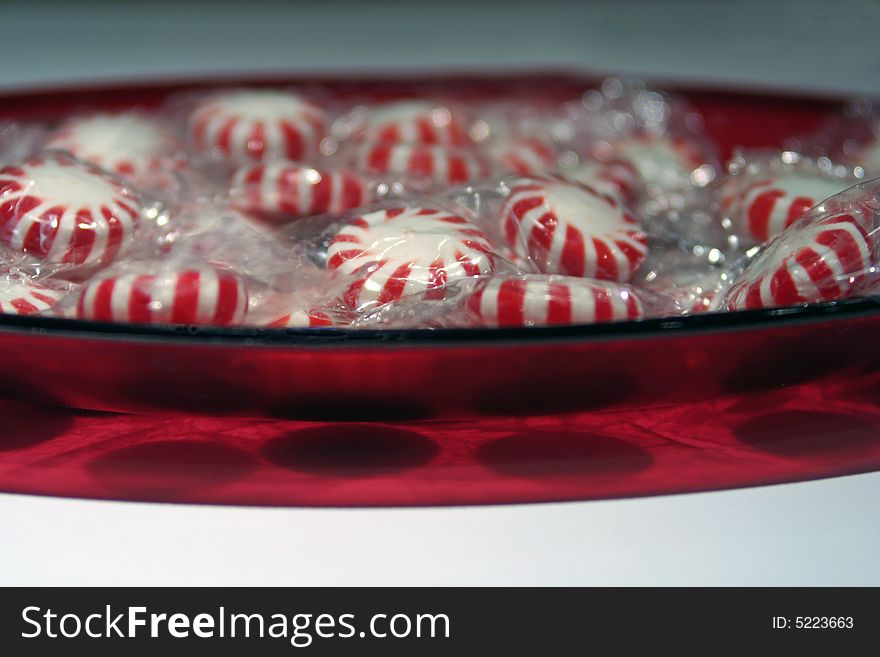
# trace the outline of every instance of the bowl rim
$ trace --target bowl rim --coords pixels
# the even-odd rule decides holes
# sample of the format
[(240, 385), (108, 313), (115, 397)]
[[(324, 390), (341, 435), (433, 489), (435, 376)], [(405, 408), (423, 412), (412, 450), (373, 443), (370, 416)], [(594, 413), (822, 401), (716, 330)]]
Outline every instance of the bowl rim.
[(835, 322), (880, 316), (880, 295), (790, 307), (711, 313), (630, 321), (572, 325), (498, 328), (469, 328), (357, 329), (330, 327), (306, 328), (223, 327), (158, 324), (125, 324), (43, 316), (0, 314), (0, 335), (26, 335), (121, 342), (158, 342), (176, 345), (193, 345), (325, 348), (447, 347), (451, 348), (522, 345), (541, 346), (551, 343), (627, 341), (655, 338), (667, 338), (775, 328), (795, 324), (812, 324), (831, 321)]

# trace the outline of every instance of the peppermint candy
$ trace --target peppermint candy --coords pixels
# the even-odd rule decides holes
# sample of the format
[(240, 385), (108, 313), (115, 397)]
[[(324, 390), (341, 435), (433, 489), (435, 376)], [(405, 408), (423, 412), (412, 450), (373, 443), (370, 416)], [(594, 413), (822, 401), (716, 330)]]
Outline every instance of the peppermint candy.
[(242, 281), (232, 272), (203, 267), (171, 269), (157, 273), (141, 273), (133, 272), (98, 277), (88, 282), (81, 291), (77, 308), (77, 316), (82, 319), (112, 322), (155, 324), (180, 324), (226, 326), (240, 324), (246, 313), (248, 305), (248, 293)]
[(639, 173), (633, 164), (627, 160), (615, 159), (604, 161), (586, 161), (571, 169), (566, 171), (565, 175), (573, 180), (584, 184), (605, 195), (615, 197), (628, 207), (632, 207), (638, 199), (641, 189), (641, 181)]
[(740, 192), (728, 192), (721, 200), (721, 213), (729, 214), (736, 232), (758, 243), (766, 241), (777, 235), (797, 220), (808, 210), (823, 200), (846, 189), (852, 183), (810, 174), (793, 173), (783, 176), (763, 179), (749, 184)]
[(112, 114), (101, 113), (72, 119), (66, 122), (49, 137), (46, 147), (66, 150), (78, 158), (104, 168), (124, 177), (135, 177), (149, 170), (157, 170), (170, 162), (174, 155), (182, 149), (182, 144), (159, 121), (134, 113)]
[(0, 279), (0, 313), (23, 315), (30, 315), (46, 311), (54, 307), (65, 294), (59, 291), (26, 279), (14, 278)]
[(234, 176), (232, 186), (235, 206), (240, 209), (276, 221), (329, 213), (339, 213), (370, 203), (372, 195), (368, 181), (354, 172), (342, 170), (322, 170), (285, 161), (243, 167)]
[(731, 310), (781, 307), (813, 302), (830, 301), (847, 297), (857, 282), (872, 263), (872, 245), (867, 233), (859, 222), (851, 214), (841, 214), (825, 218), (806, 226), (796, 227), (786, 232), (745, 269), (741, 276), (735, 281), (726, 298), (726, 305)]
[(334, 323), (331, 317), (326, 312), (319, 310), (314, 310), (307, 311), (296, 309), (285, 313), (273, 319), (266, 324), (266, 328), (315, 328), (332, 326)]
[(142, 210), (140, 198), (116, 179), (93, 165), (81, 162), (62, 152), (32, 158), (24, 163), (0, 168), (0, 243), (49, 263), (94, 266), (107, 265), (115, 259), (131, 239), (137, 227)]
[(357, 277), (343, 295), (343, 301), (352, 308), (359, 310), (393, 301), (410, 294), (427, 292), (426, 298), (443, 298), (443, 286), (454, 281), (491, 273), (495, 266), (493, 251), (487, 236), (463, 217), (440, 209), (428, 207), (400, 207), (373, 212), (363, 216), (341, 229), (330, 243), (327, 253), (327, 268)]
[(400, 176), (413, 180), (426, 180), (438, 185), (451, 185), (471, 182), (488, 177), (490, 170), (487, 162), (477, 153), (464, 150), (452, 150), (439, 146), (416, 144), (397, 144), (385, 142), (375, 142), (361, 145), (355, 154), (353, 161), (355, 167), (359, 170), (375, 174)]
[(319, 155), (321, 142), (327, 132), (327, 119), (323, 110), (310, 101), (294, 93), (269, 90), (238, 90), (215, 95), (199, 104), (192, 113), (189, 122), (190, 141), (198, 152), (212, 152), (226, 160), (241, 162), (286, 158), (293, 160), (303, 160)]
[(613, 141), (612, 147), (615, 154), (614, 159), (626, 159), (634, 165), (646, 186), (663, 190), (678, 190), (692, 185), (691, 178), (692, 171), (703, 164), (704, 157), (699, 147), (693, 142), (685, 138), (672, 136), (663, 136), (645, 133), (641, 133)]
[(516, 138), (514, 139), (501, 139), (488, 145), (487, 150), (488, 154), (497, 164), (499, 168), (509, 173), (519, 175), (527, 175), (538, 174), (556, 169), (557, 152), (550, 146), (539, 139), (533, 138)]
[(517, 276), (492, 277), (467, 299), (466, 306), (469, 319), (477, 325), (489, 327), (514, 327), (592, 323), (630, 320), (639, 319), (645, 315), (644, 304), (633, 290), (611, 283), (566, 276), (527, 275)]
[(520, 177), (510, 182), (510, 193), (501, 211), (502, 223), (507, 241), (518, 255), (530, 257), (542, 273), (552, 273), (624, 282), (630, 281), (646, 255), (647, 249), (646, 237), (630, 213), (615, 198), (601, 194), (590, 186), (557, 177)]
[(363, 137), (367, 141), (390, 143), (401, 143), (458, 146), (468, 143), (467, 130), (467, 120), (459, 113), (446, 107), (422, 101), (402, 101), (378, 106), (370, 111), (367, 117)]

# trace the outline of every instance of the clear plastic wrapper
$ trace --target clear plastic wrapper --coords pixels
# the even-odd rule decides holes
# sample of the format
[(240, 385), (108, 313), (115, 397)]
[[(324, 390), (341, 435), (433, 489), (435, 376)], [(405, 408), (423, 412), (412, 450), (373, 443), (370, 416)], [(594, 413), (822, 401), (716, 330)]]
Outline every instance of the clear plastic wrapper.
[(559, 170), (560, 155), (555, 146), (540, 138), (519, 136), (520, 137), (500, 137), (489, 142), (484, 146), (489, 157), (493, 171), (507, 174), (528, 175), (542, 174)]
[(471, 325), (490, 327), (506, 327), (581, 324), (636, 320), (651, 316), (676, 315), (679, 311), (672, 300), (629, 286), (591, 279), (564, 276), (525, 275), (490, 278), (480, 285), (466, 301), (466, 308)]
[(470, 145), (474, 140), (471, 133), (473, 119), (467, 109), (457, 104), (440, 99), (424, 98), (414, 98), (405, 100), (376, 103), (358, 103), (334, 122), (332, 130), (333, 137), (338, 141), (355, 141), (392, 144), (416, 144), (458, 147)]
[(657, 231), (668, 233), (675, 238), (688, 238), (694, 213), (688, 212), (689, 206), (702, 201), (706, 188), (715, 178), (720, 168), (714, 147), (704, 134), (702, 117), (681, 99), (647, 88), (638, 81), (609, 78), (596, 90), (587, 91), (578, 101), (564, 104), (555, 128), (556, 134), (564, 136), (582, 162), (627, 160), (637, 169), (643, 190), (637, 211), (644, 221), (655, 225)]
[[(440, 96), (385, 102), (332, 103), (316, 89), (228, 89), (177, 97), (163, 110), (70, 115), (51, 127), (0, 124), (0, 227), (0, 312), (65, 316), (97, 321), (263, 327), (290, 330), (497, 327), (585, 324), (826, 301), (880, 292), (880, 276), (876, 275), (878, 182), (836, 194), (864, 176), (851, 149), (737, 153), (723, 179), (698, 115), (678, 99), (631, 82), (610, 79), (572, 103), (529, 98), (466, 103)], [(873, 109), (846, 118), (860, 126), (859, 149), (871, 142)]]
[(451, 147), (430, 144), (381, 142), (359, 142), (348, 146), (340, 155), (344, 163), (357, 171), (392, 185), (402, 183), (415, 192), (424, 193), (453, 186), (486, 180), (494, 173), (490, 160), (482, 151), (473, 148)]
[(880, 180), (861, 184), (827, 200), (810, 210), (746, 262), (743, 271), (735, 279), (725, 299), (726, 309), (733, 310), (780, 307), (839, 300), (863, 294), (877, 287), (878, 222), (880, 218)]
[(474, 105), (470, 112), (475, 116), (470, 128), (470, 136), (473, 142), (479, 144), (487, 144), (505, 139), (528, 138), (536, 138), (545, 143), (557, 146), (570, 138), (570, 133), (554, 133), (559, 112), (559, 104), (540, 95), (536, 95), (529, 89), (522, 93), (514, 93), (509, 99), (484, 101)]
[(355, 317), (351, 324), (351, 328), (364, 329), (401, 329), (420, 328), (435, 329), (468, 327), (470, 323), (464, 305), (468, 297), (476, 290), (483, 278), (467, 278), (450, 283), (443, 287), (442, 294), (424, 292), (407, 296), (371, 309)]
[(732, 249), (741, 251), (770, 240), (796, 221), (808, 210), (822, 201), (858, 183), (860, 179), (851, 168), (833, 163), (827, 158), (812, 158), (793, 151), (736, 152), (728, 164), (728, 174), (718, 185), (716, 195), (717, 211), (723, 227), (728, 234), (728, 244)]
[(503, 184), (507, 191), (507, 196), (498, 216), (507, 243), (518, 255), (530, 259), (541, 272), (594, 278), (625, 283), (633, 279), (647, 251), (647, 236), (629, 210), (614, 197), (602, 194), (590, 186), (554, 176), (531, 176), (506, 179)]
[(471, 126), (470, 134), (474, 143), (488, 158), (493, 175), (537, 175), (559, 171), (561, 162), (568, 156), (570, 160), (574, 155), (565, 151), (565, 147), (552, 133), (555, 106), (539, 99), (522, 97), (515, 100), (480, 104), (471, 110), (476, 117)]
[(90, 113), (67, 118), (47, 135), (44, 148), (68, 151), (79, 159), (95, 165), (127, 179), (140, 186), (162, 188), (171, 184), (170, 173), (186, 166), (185, 143), (166, 122), (157, 117), (138, 111), (114, 113)]
[(59, 308), (64, 300), (77, 286), (66, 281), (45, 279), (32, 275), (14, 266), (6, 265), (0, 265), (0, 313), (23, 315), (54, 315), (59, 314)]
[(280, 278), (273, 282), (274, 287), (263, 290), (261, 296), (255, 299), (253, 295), (248, 315), (245, 320), (246, 325), (269, 328), (313, 328), (350, 327), (360, 315), (346, 306), (337, 298), (332, 298), (333, 286), (327, 284), (327, 273), (313, 270), (293, 273), (289, 276)]
[(328, 269), (347, 276), (350, 280), (341, 297), (347, 306), (362, 313), (380, 305), (414, 294), (425, 292), (425, 299), (442, 298), (446, 285), (457, 280), (493, 274), (502, 258), (494, 248), (488, 236), (467, 217), (465, 212), (444, 207), (438, 203), (427, 201), (422, 203), (396, 204), (364, 213), (337, 230), (328, 243), (326, 265)]
[(629, 207), (640, 222), (654, 237), (676, 247), (699, 252), (715, 249), (726, 251), (725, 237), (711, 211), (711, 197), (708, 188), (720, 169), (714, 146), (704, 133), (702, 116), (680, 99), (648, 88), (638, 81), (609, 78), (597, 89), (588, 91), (575, 101), (564, 103), (550, 120), (547, 128), (560, 150), (559, 165), (563, 175), (588, 185), (604, 194), (613, 195), (623, 204)]
[(76, 301), (76, 314), (78, 318), (96, 321), (147, 324), (166, 324), (231, 326), (241, 324), (248, 312), (249, 294), (244, 279), (233, 271), (211, 266), (195, 259), (173, 258), (162, 261), (132, 261), (120, 264), (102, 272), (82, 285)]
[[(332, 314), (319, 308), (315, 309), (304, 310), (294, 307), (285, 310), (271, 318), (268, 322), (263, 325), (267, 328), (321, 328), (334, 326), (335, 322)], [(337, 325), (344, 326), (351, 322), (340, 321)]]
[(67, 274), (79, 274), (109, 265), (124, 254), (131, 245), (138, 227), (149, 207), (139, 193), (119, 179), (91, 164), (80, 161), (63, 151), (46, 151), (21, 162), (0, 168), (0, 242), (12, 251), (26, 254)]
[(418, 327), (441, 328), (501, 328), (586, 324), (641, 320), (645, 318), (681, 315), (683, 311), (679, 304), (670, 296), (634, 286), (578, 277), (537, 274), (507, 274), (469, 279), (449, 285), (441, 300), (427, 304), (423, 294), (404, 297), (368, 313), (355, 322), (355, 327), (408, 328)]
[(329, 136), (331, 117), (319, 99), (310, 94), (288, 89), (256, 89), (239, 88), (220, 90), (206, 94), (178, 98), (171, 108), (173, 114), (183, 114), (189, 150), (196, 160), (228, 166), (236, 166), (254, 162), (288, 159), (300, 162), (312, 162), (321, 158), (323, 143)]
[(814, 133), (806, 136), (794, 136), (785, 141), (789, 149), (806, 153), (823, 163), (831, 161), (848, 166), (857, 177), (867, 180), (880, 176), (880, 108), (875, 101), (862, 97), (856, 97), (846, 101), (841, 111), (832, 116)]
[(493, 176), (515, 173), (526, 174), (556, 170), (559, 154), (542, 121), (535, 117), (528, 121), (511, 106), (495, 103), (469, 105), (435, 99), (424, 98), (397, 102), (359, 105), (341, 117), (333, 129), (340, 144), (336, 157), (362, 173), (376, 177), (389, 184), (404, 184), (413, 191), (422, 193), (440, 190), (451, 185), (481, 182)]
[(161, 234), (157, 252), (153, 250), (153, 256), (163, 256), (174, 258), (195, 258), (216, 267), (235, 270), (258, 281), (269, 283), (287, 266), (288, 250), (278, 239), (271, 227), (231, 207), (224, 202), (206, 201), (178, 207), (169, 219), (167, 232)]
[(26, 160), (40, 150), (45, 139), (46, 130), (43, 126), (33, 123), (25, 123), (0, 121), (0, 167)]
[(667, 296), (675, 301), (682, 314), (693, 314), (718, 311), (723, 308), (724, 297), (732, 281), (732, 274), (729, 267), (723, 266), (717, 261), (713, 263), (709, 257), (703, 257), (674, 248), (653, 249), (648, 255), (633, 284), (638, 288)]
[(582, 159), (565, 165), (561, 170), (562, 174), (573, 180), (589, 186), (603, 194), (617, 198), (620, 203), (630, 208), (638, 208), (643, 190), (643, 185), (641, 177), (637, 169), (630, 161), (623, 159), (609, 159), (604, 161)]
[(229, 193), (232, 204), (237, 208), (270, 223), (280, 224), (305, 217), (333, 213), (340, 213), (373, 203), (388, 192), (388, 187), (374, 182), (353, 170), (338, 168), (318, 168), (284, 160), (248, 165), (239, 169), (232, 178)]
[(412, 197), (404, 201), (388, 201), (344, 214), (310, 218), (290, 224), (281, 234), (282, 240), (291, 246), (288, 273), (272, 282), (275, 291), (286, 291), (281, 304), (273, 303), (274, 319), (288, 326), (290, 321), (316, 326), (316, 316), (333, 326), (369, 327), (377, 316), (374, 311), (405, 298), (420, 298), (426, 318), (447, 300), (447, 295), (458, 283), (493, 274), (521, 271), (506, 259), (503, 250), (475, 223), (479, 217), (475, 211), (442, 197)]

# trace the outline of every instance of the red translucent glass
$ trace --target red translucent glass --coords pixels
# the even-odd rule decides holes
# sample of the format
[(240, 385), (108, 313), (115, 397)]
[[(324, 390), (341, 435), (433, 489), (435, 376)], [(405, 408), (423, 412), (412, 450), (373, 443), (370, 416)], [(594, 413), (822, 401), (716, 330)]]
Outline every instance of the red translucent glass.
[[(661, 493), (785, 481), (876, 469), (880, 455), (876, 335), (880, 326), (880, 313), (871, 299), (805, 308), (725, 314), (627, 324), (540, 329), (368, 332), (127, 327), (38, 318), (0, 317), (1, 396), (18, 401), (0, 404), (0, 490), (110, 498), (266, 504), (437, 504), (573, 499)], [(830, 100), (682, 90), (706, 116), (707, 128), (726, 154), (734, 145), (779, 146), (786, 136), (811, 130), (835, 105)], [(0, 118), (49, 118), (86, 105), (103, 108), (156, 105), (172, 92), (199, 85), (181, 84), (17, 94), (1, 98)], [(474, 98), (523, 89), (546, 97), (571, 98), (591, 82), (559, 75), (525, 79), (444, 78), (433, 81), (451, 93)], [(335, 95), (400, 96), (419, 91), (409, 80), (317, 80)], [(105, 411), (143, 412), (155, 415), (123, 415), (45, 408), (39, 404)]]
[(0, 442), (0, 489), (7, 491), (100, 498), (205, 503), (336, 506), (465, 504), (588, 499), (683, 492), (792, 481), (869, 471), (880, 467), (880, 376), (864, 377), (785, 388), (770, 392), (655, 408), (560, 415), (439, 422), (328, 422), (262, 421), (198, 416), (170, 417), (107, 414), (39, 407), (0, 401), (3, 438)]

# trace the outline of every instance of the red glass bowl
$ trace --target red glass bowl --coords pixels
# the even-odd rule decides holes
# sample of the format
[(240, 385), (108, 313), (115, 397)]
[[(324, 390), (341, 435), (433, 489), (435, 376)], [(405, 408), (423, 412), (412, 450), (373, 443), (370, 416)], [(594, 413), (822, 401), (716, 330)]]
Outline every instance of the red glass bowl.
[(466, 421), (354, 422), (261, 421), (224, 417), (109, 414), (0, 402), (0, 491), (110, 499), (220, 504), (340, 506), (403, 506), (561, 501), (676, 493), (796, 481), (880, 469), (880, 375), (862, 375), (831, 383), (823, 381), (756, 393), (661, 407), (544, 416), (470, 419)]
[[(5, 366), (0, 397), (104, 411), (183, 413), (329, 421), (385, 420), (525, 416), (686, 403), (875, 371), (880, 313), (874, 298), (798, 308), (734, 313), (606, 325), (500, 330), (386, 331), (230, 329), (116, 325), (31, 317), (0, 316), (0, 354)], [(306, 84), (334, 98), (400, 97), (428, 90), (471, 99), (525, 92), (546, 98), (572, 98), (594, 84), (594, 80), (568, 76), (497, 77), (457, 76), (417, 82), (410, 79), (253, 79), (75, 89), (8, 94), (0, 98), (0, 119), (52, 119), (72, 110), (157, 105), (173, 93), (224, 84)], [(680, 89), (706, 117), (706, 128), (725, 156), (734, 146), (779, 146), (786, 137), (813, 129), (835, 106), (835, 100)]]
[[(413, 505), (570, 500), (683, 492), (790, 481), (869, 471), (880, 468), (880, 309), (875, 298), (790, 309), (731, 313), (624, 324), (505, 330), (392, 331), (205, 329), (114, 325), (0, 315), (0, 396), (29, 402), (0, 401), (0, 490), (112, 499), (278, 505)], [(75, 109), (156, 106), (171, 93), (221, 84), (310, 84), (339, 97), (400, 97), (428, 88), (470, 98), (521, 92), (570, 99), (596, 81), (579, 77), (544, 75), (529, 77), (448, 76), (418, 83), (410, 79), (262, 79), (186, 82), (18, 93), (0, 96), (0, 118), (51, 119)], [(726, 156), (733, 146), (780, 146), (786, 136), (812, 131), (840, 100), (679, 88), (705, 115), (707, 128)], [(111, 414), (58, 407), (159, 413)]]

